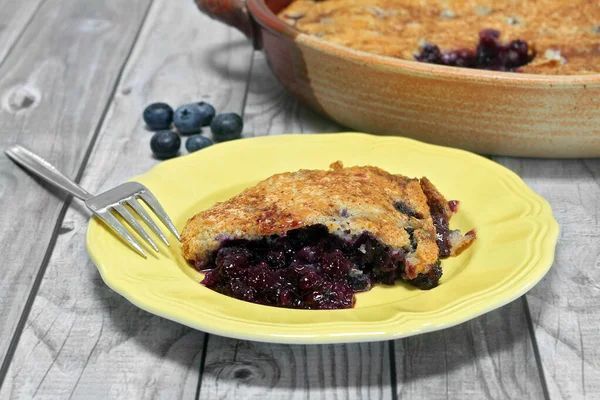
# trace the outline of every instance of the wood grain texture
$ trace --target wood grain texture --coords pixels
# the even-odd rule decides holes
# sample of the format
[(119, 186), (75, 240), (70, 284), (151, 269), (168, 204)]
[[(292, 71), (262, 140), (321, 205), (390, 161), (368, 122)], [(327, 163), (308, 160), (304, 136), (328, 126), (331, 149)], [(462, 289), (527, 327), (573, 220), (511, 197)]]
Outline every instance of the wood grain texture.
[(560, 225), (561, 230), (554, 264), (547, 276), (527, 294), (544, 373), (551, 399), (600, 399), (600, 335), (599, 331), (600, 313), (600, 160), (542, 160), (499, 158), (496, 160), (519, 174), (531, 188), (548, 200)]
[[(309, 346), (295, 346), (242, 341), (211, 335), (208, 343), (199, 399), (392, 399), (392, 391), (390, 383), (390, 361), (388, 343)], [(255, 53), (245, 111), (245, 136), (255, 136), (286, 133), (334, 132), (344, 129), (311, 111), (286, 92), (271, 74), (261, 53)]]
[(105, 285), (94, 266), (88, 260), (82, 243), (87, 223), (86, 212), (82, 209), (78, 212), (69, 212), (50, 263), (0, 393), (1, 399), (134, 399), (151, 398), (174, 399), (194, 398), (196, 390), (204, 334), (152, 315), (133, 306)]
[[(90, 399), (136, 399), (140, 398), (189, 399), (195, 396), (201, 362), (204, 334), (140, 310), (105, 286), (86, 252), (84, 238), (89, 215), (82, 204), (76, 201), (67, 212), (55, 248), (0, 394), (1, 399), (59, 398)], [(152, 133), (145, 129), (141, 116), (144, 107), (150, 102), (163, 100), (175, 105), (206, 99), (219, 110), (241, 111), (252, 54), (251, 45), (240, 34), (200, 14), (192, 1), (171, 2), (167, 0), (155, 0), (120, 82), (82, 179), (81, 185), (92, 192), (100, 192), (150, 168), (159, 162), (151, 154), (149, 144)], [(63, 158), (73, 157), (67, 150)]]
[(9, 0), (0, 0), (0, 65), (10, 50), (26, 28), (40, 5), (45, 0), (23, 0), (19, 1)]
[[(76, 0), (47, 0), (40, 8), (0, 69), (0, 149), (17, 142), (43, 155), (69, 176), (76, 176), (115, 86), (119, 73), (135, 39), (139, 25), (145, 14), (149, 0), (135, 0), (128, 3), (127, 14), (123, 11), (118, 0), (83, 2)], [(49, 246), (53, 239), (56, 223), (66, 197), (55, 190), (51, 191), (17, 167), (3, 154), (0, 158), (0, 201), (3, 211), (0, 215), (0, 250), (3, 255), (3, 266), (0, 278), (0, 361), (1, 365)]]
[(290, 399), (391, 399), (389, 346), (387, 342), (340, 345), (284, 345), (232, 340), (227, 338), (211, 335), (208, 344), (205, 366), (200, 392), (200, 399)]
[(463, 324), (444, 330), (395, 341), (395, 353), (397, 376), (398, 398), (457, 399), (467, 398), (508, 399), (544, 399), (544, 394), (523, 309), (522, 299), (518, 299), (510, 304)]

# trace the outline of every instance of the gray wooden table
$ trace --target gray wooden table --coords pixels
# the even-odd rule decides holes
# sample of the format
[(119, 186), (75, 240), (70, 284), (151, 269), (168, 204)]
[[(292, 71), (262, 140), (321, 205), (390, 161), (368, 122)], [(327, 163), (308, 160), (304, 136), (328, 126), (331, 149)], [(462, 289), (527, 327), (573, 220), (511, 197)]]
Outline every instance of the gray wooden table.
[[(519, 174), (532, 188), (549, 200), (562, 227), (555, 261), (550, 273), (527, 295), (495, 311), (451, 329), (397, 341), (344, 345), (294, 346), (246, 342), (205, 334), (144, 312), (106, 287), (87, 255), (83, 240), (89, 216), (84, 207), (23, 172), (2, 155), (0, 159), (0, 329), (0, 399), (135, 399), (139, 398), (188, 399), (420, 399), (504, 398), (600, 399), (600, 160), (549, 160), (498, 158), (494, 159)], [(312, 113), (287, 94), (270, 74), (264, 59), (238, 33), (200, 14), (191, 0), (20, 0), (0, 0), (0, 149), (17, 142), (39, 152), (92, 192), (107, 189), (157, 164), (148, 151), (150, 133), (144, 130), (139, 114), (147, 103), (162, 100), (175, 104), (204, 99), (221, 110), (244, 114), (246, 136), (298, 132), (326, 132), (344, 129)]]

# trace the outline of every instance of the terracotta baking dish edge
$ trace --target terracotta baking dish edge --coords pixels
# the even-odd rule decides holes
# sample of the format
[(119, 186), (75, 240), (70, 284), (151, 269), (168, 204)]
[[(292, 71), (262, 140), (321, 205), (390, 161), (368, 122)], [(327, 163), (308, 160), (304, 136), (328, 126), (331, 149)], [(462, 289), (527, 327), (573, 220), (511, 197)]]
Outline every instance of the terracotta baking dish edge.
[(255, 48), (264, 51), (270, 69), (285, 88), (317, 111), (350, 128), (378, 134), (406, 136), (432, 143), (457, 147), (488, 155), (573, 158), (600, 157), (600, 74), (586, 75), (540, 75), (487, 71), (426, 64), (372, 54), (333, 44), (314, 36), (305, 34), (281, 20), (274, 14), (286, 6), (291, 0), (195, 0), (201, 10), (210, 16), (240, 30), (253, 41)]

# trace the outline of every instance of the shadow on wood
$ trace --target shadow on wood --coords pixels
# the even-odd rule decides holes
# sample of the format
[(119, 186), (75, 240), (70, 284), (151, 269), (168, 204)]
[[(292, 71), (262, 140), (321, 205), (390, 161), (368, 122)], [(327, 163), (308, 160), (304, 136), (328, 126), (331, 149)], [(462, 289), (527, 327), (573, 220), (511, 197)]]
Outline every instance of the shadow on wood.
[[(175, 322), (156, 316), (137, 307), (111, 289), (105, 284), (95, 266), (91, 262), (84, 267), (93, 270), (93, 293), (89, 294), (96, 298), (96, 302), (103, 308), (109, 320), (114, 336), (124, 341), (134, 341), (135, 347), (139, 347), (152, 354), (163, 362), (174, 362), (186, 367), (190, 364), (190, 352), (174, 352), (170, 351), (174, 344), (172, 340), (156, 340), (161, 337), (174, 335), (183, 337), (193, 332), (197, 340), (197, 344), (189, 343), (194, 354), (202, 351), (204, 340), (204, 333), (197, 331)], [(112, 346), (118, 346), (119, 342), (113, 342)]]
[(205, 53), (202, 58), (204, 67), (212, 69), (212, 73), (223, 79), (234, 82), (246, 82), (248, 79), (248, 68), (240, 64), (238, 69), (232, 68), (235, 64), (231, 62), (231, 56), (248, 48), (248, 41), (244, 40), (230, 40), (225, 42), (209, 46), (204, 51)]
[(200, 399), (227, 398), (255, 398), (268, 399), (305, 397), (332, 398), (391, 398), (389, 346), (387, 342), (329, 345), (289, 345), (254, 342), (237, 340), (212, 335), (209, 338), (200, 394)]
[(394, 342), (397, 377), (398, 395), (419, 398), (460, 398), (469, 394), (478, 397), (484, 395), (488, 398), (543, 398), (543, 392), (522, 300), (518, 299), (513, 302), (470, 321), (444, 330), (407, 338)]
[[(12, 175), (15, 179), (28, 179), (33, 181), (43, 188), (47, 191), (49, 195), (55, 198), (60, 201), (64, 202), (68, 198), (68, 193), (47, 182), (43, 179), (31, 173), (15, 163), (9, 160), (8, 162), (14, 165), (6, 167), (0, 162), (0, 169), (4, 171), (11, 171), (12, 168), (17, 168), (24, 172), (28, 176), (26, 177), (17, 178)], [(0, 198), (2, 197), (4, 192), (0, 186)], [(1, 158), (6, 155), (0, 155)]]

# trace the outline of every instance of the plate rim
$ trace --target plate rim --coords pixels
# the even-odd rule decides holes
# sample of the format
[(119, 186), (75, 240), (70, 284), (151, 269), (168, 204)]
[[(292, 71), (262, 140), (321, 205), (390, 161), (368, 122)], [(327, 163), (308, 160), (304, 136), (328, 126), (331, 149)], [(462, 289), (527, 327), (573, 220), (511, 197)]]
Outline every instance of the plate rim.
[[(537, 217), (547, 229), (535, 251), (543, 252), (543, 256), (536, 262), (536, 268), (532, 269), (535, 274), (507, 295), (502, 293), (495, 295), (499, 300), (489, 302), (472, 310), (468, 307), (462, 309), (457, 316), (449, 320), (445, 317), (444, 322), (425, 325), (407, 332), (390, 330), (383, 332), (368, 332), (341, 334), (298, 334), (294, 335), (269, 333), (251, 330), (244, 331), (238, 330), (219, 329), (218, 324), (204, 324), (164, 311), (142, 296), (127, 291), (126, 287), (113, 280), (104, 267), (101, 259), (94, 250), (92, 234), (96, 226), (101, 224), (94, 218), (90, 219), (86, 232), (86, 249), (106, 285), (139, 308), (151, 313), (207, 333), (244, 340), (274, 343), (297, 344), (318, 344), (368, 342), (390, 340), (431, 332), (452, 327), (504, 306), (525, 294), (545, 276), (553, 264), (560, 231), (560, 227), (553, 214), (550, 204), (541, 196), (534, 191), (514, 172), (490, 159), (464, 150), (426, 143), (412, 139), (394, 136), (383, 136), (354, 132), (341, 132), (339, 133), (287, 134), (249, 138), (241, 141), (259, 141), (286, 140), (299, 137), (316, 139), (325, 137), (350, 140), (358, 138), (367, 138), (374, 141), (398, 141), (427, 149), (453, 153), (485, 163), (495, 168), (526, 192), (524, 197), (537, 201), (543, 209)], [(167, 168), (174, 168), (178, 162), (183, 163), (189, 155), (162, 162), (145, 172), (128, 179), (143, 182)], [(209, 147), (203, 151), (223, 151), (228, 147), (239, 146), (239, 141), (232, 141)], [(316, 312), (313, 310), (302, 310), (306, 312)], [(536, 237), (543, 236), (538, 231)], [(397, 320), (392, 326), (399, 325)], [(245, 323), (251, 325), (251, 320)], [(216, 320), (220, 318), (210, 317)]]

